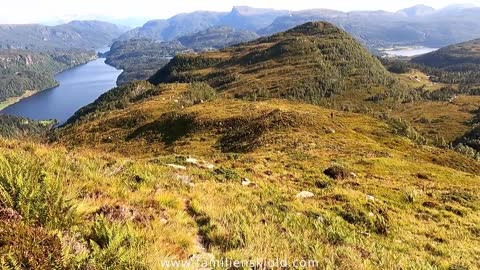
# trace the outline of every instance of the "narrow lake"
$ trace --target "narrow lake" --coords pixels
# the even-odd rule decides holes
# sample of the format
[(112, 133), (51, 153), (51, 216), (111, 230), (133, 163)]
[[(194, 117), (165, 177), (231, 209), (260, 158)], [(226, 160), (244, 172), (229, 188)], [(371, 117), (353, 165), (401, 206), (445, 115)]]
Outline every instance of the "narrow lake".
[(49, 119), (56, 119), (61, 123), (65, 122), (75, 112), (82, 107), (96, 100), (102, 94), (115, 87), (117, 78), (122, 71), (115, 68), (104, 63), (105, 59), (100, 58), (85, 64), (63, 72), (55, 76), (56, 80), (61, 84), (57, 87), (43, 91), (24, 99), (0, 111), (0, 113), (26, 117), (36, 120)]
[(389, 55), (398, 56), (403, 56), (410, 57), (419, 55), (424, 54), (438, 50), (438, 48), (420, 47), (416, 48), (409, 48), (393, 50), (385, 50), (384, 52)]

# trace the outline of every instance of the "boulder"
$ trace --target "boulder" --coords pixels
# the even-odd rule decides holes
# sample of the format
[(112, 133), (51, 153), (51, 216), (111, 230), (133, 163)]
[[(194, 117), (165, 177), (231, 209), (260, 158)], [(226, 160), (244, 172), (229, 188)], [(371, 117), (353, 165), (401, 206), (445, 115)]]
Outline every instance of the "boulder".
[(345, 168), (340, 166), (333, 166), (329, 168), (327, 168), (324, 172), (324, 174), (335, 180), (342, 180), (352, 178), (356, 178), (357, 176), (356, 174)]
[(175, 164), (166, 164), (166, 166), (173, 168), (177, 170), (185, 170), (188, 169), (184, 166)]
[(199, 169), (200, 168), (207, 169), (211, 170), (215, 168), (215, 165), (207, 163), (200, 163), (202, 164), (198, 164)]
[(185, 162), (191, 164), (197, 165), (199, 163), (198, 159), (192, 158), (190, 157), (186, 159)]
[(314, 194), (311, 192), (307, 191), (303, 191), (299, 193), (296, 196), (296, 198), (302, 198), (300, 199), (310, 198), (314, 197)]
[(247, 178), (242, 178), (241, 183), (243, 186), (250, 186), (248, 185), (252, 184), (250, 180)]

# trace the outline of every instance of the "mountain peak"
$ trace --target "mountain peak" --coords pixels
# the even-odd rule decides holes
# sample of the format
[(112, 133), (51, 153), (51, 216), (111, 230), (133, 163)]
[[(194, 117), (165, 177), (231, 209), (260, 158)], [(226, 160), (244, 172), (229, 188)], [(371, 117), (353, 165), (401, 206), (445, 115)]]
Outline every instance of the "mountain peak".
[(425, 5), (421, 4), (400, 10), (399, 13), (403, 13), (410, 17), (421, 16), (423, 16), (431, 14), (435, 12), (435, 9), (432, 7)]
[[(359, 102), (369, 97), (367, 91), (361, 91), (371, 87), (377, 87), (382, 90), (386, 84), (394, 83), (392, 77), (377, 59), (372, 55), (356, 40), (344, 31), (330, 23), (324, 22), (309, 22), (287, 31), (224, 49), (219, 52), (208, 52), (200, 54), (178, 55), (166, 66), (161, 69), (148, 80), (153, 84), (186, 82), (193, 80), (206, 83), (226, 94), (241, 98), (247, 98), (253, 95), (261, 95), (278, 98), (291, 98), (317, 104), (336, 95), (348, 96), (348, 94), (363, 95)], [(362, 85), (363, 89), (359, 90), (358, 85)], [(255, 85), (252, 90), (252, 81)]]
[(334, 33), (339, 33), (343, 32), (341, 29), (334, 25), (330, 23), (322, 21), (318, 21), (320, 22), (309, 22), (298, 26), (285, 32), (287, 34), (302, 34), (310, 36), (316, 36)]
[(454, 4), (447, 6), (441, 10), (461, 10), (465, 9), (474, 8), (476, 7), (476, 5), (469, 3), (462, 3), (458, 4)]
[(274, 9), (255, 8), (247, 6), (234, 6), (232, 9), (231, 13), (247, 16), (263, 14), (265, 13), (274, 11)]

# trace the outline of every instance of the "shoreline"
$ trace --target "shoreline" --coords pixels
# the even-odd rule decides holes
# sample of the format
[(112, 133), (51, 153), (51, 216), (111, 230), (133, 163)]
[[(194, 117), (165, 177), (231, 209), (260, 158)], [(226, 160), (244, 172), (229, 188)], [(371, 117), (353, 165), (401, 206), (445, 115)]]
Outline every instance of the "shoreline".
[(400, 47), (388, 48), (383, 48), (379, 49), (380, 54), (381, 53), (383, 57), (391, 58), (402, 57), (414, 57), (420, 55), (425, 54), (439, 50), (436, 48), (421, 46), (412, 46), (404, 47), (398, 46)]
[[(27, 90), (22, 96), (8, 98), (6, 101), (0, 102), (0, 111), (14, 104), (19, 102), (24, 99), (29, 97), (41, 91)], [(46, 88), (45, 90), (47, 90)], [(42, 91), (44, 90), (40, 90)]]

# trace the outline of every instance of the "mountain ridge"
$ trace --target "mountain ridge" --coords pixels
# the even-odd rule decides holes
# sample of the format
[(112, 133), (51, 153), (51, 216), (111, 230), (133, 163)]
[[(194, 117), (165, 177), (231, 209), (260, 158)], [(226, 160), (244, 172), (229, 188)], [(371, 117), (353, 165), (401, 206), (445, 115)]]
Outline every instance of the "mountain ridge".
[(4, 49), (8, 48), (17, 49), (23, 49), (35, 51), (46, 51), (58, 48), (65, 49), (79, 48), (88, 49), (96, 49), (107, 46), (114, 39), (115, 39), (127, 29), (110, 23), (92, 20), (90, 21), (80, 21), (76, 20), (68, 23), (54, 26), (49, 26), (38, 24), (14, 25), (0, 25), (0, 48)]
[[(202, 18), (198, 12), (181, 14), (165, 20), (152, 21), (123, 35), (120, 39), (137, 38), (148, 38), (165, 41), (171, 40), (179, 37), (201, 31), (214, 26), (228, 26), (236, 29), (253, 31), (260, 35), (268, 35), (284, 31), (307, 22), (325, 20), (335, 24), (348, 32), (372, 48), (382, 48), (394, 46), (404, 46), (421, 45), (435, 47), (440, 47), (469, 40), (480, 36), (480, 24), (477, 19), (480, 14), (480, 8), (459, 7), (435, 10), (427, 6), (415, 6), (395, 12), (383, 11), (355, 11), (347, 12), (324, 9), (317, 9), (298, 11), (292, 11), (261, 9), (257, 9), (249, 7), (241, 7), (246, 11), (244, 15), (234, 7), (230, 12), (202, 12), (210, 15)], [(461, 27), (454, 25), (453, 18), (461, 23)], [(154, 24), (161, 24), (161, 27), (153, 27)]]

